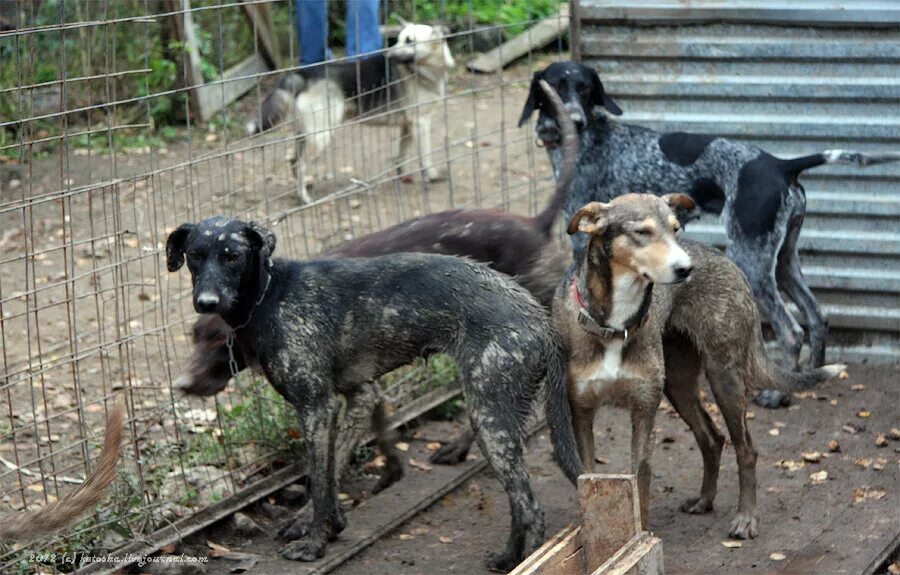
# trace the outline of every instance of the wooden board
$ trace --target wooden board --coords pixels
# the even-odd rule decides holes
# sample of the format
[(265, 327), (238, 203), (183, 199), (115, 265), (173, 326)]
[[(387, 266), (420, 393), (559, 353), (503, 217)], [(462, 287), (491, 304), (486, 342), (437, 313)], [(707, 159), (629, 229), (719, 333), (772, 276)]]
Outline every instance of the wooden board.
[(550, 538), (539, 548), (515, 568), (509, 575), (530, 575), (583, 574), (585, 570), (580, 538), (581, 528), (571, 524)]
[(594, 572), (641, 531), (637, 484), (633, 475), (617, 475), (583, 474), (578, 479), (579, 498), (582, 517), (582, 533), (581, 540), (584, 550), (586, 566), (589, 572)]
[(469, 69), (483, 73), (493, 73), (503, 68), (508, 64), (534, 50), (541, 48), (557, 38), (567, 30), (569, 25), (568, 5), (564, 4), (561, 9), (559, 14), (545, 19), (514, 38), (491, 50), (479, 56), (468, 65)]

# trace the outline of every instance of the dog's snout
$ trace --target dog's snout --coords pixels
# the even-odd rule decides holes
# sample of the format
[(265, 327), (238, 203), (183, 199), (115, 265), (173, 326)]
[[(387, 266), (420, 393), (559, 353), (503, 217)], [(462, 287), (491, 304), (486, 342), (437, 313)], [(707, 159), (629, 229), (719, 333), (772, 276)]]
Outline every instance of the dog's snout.
[(693, 265), (678, 265), (673, 269), (673, 273), (676, 281), (677, 282), (685, 281), (691, 274), (693, 270)]
[(197, 295), (195, 303), (195, 308), (198, 313), (214, 313), (217, 309), (220, 302), (219, 296), (213, 293), (207, 292), (203, 292)]
[(586, 117), (583, 109), (581, 105), (573, 102), (570, 102), (565, 105), (567, 111), (568, 111), (573, 122), (578, 127), (583, 127), (586, 123)]

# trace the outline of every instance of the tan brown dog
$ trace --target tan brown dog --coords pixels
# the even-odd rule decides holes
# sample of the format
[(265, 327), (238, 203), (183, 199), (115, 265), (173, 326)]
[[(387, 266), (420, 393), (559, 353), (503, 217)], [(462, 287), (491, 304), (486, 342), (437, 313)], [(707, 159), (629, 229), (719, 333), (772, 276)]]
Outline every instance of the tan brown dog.
[(553, 306), (554, 320), (570, 352), (567, 386), (581, 458), (587, 470), (593, 469), (594, 451), (593, 421), (598, 405), (608, 404), (630, 409), (632, 421), (632, 468), (638, 479), (643, 526), (647, 525), (650, 466), (655, 415), (663, 393), (694, 432), (704, 460), (704, 475), (700, 496), (686, 500), (681, 510), (698, 514), (712, 510), (724, 437), (707, 414), (700, 400), (699, 375), (704, 371), (734, 444), (739, 471), (740, 491), (738, 510), (728, 534), (738, 539), (757, 536), (755, 451), (745, 422), (748, 389), (776, 388), (789, 391), (808, 388), (839, 374), (845, 366), (831, 365), (804, 372), (787, 372), (768, 359), (764, 351), (759, 315), (747, 280), (734, 263), (712, 248), (674, 238), (679, 226), (672, 209), (694, 209), (693, 200), (686, 195), (627, 194), (606, 203), (592, 202), (578, 211), (569, 222), (568, 233), (589, 233), (589, 245), (581, 261), (576, 261), (556, 293)]
[(0, 540), (15, 541), (25, 541), (61, 530), (71, 525), (102, 499), (107, 489), (117, 476), (117, 469), (123, 425), (123, 412), (118, 403), (109, 414), (106, 425), (104, 445), (97, 465), (84, 482), (57, 502), (52, 503), (37, 511), (20, 511), (0, 515)]

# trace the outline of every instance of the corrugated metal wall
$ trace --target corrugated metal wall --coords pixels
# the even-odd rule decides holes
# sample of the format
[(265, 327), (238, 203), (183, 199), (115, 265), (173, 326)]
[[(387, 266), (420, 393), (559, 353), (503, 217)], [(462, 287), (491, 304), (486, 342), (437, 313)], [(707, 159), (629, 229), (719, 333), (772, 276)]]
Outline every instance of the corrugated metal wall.
[[(856, 149), (861, 151), (900, 150), (900, 2), (895, 0), (827, 2), (807, 0), (718, 1), (650, 0), (582, 0), (573, 2), (572, 56), (597, 67), (606, 87), (626, 112), (620, 120), (659, 129), (710, 133), (748, 141), (782, 157), (798, 156), (830, 148)], [(858, 169), (849, 166), (816, 168), (800, 178), (807, 191), (808, 212), (800, 242), (804, 270), (831, 323), (829, 358), (890, 362), (900, 360), (900, 164)], [(689, 227), (688, 236), (724, 247), (726, 238), (719, 220), (709, 217)]]

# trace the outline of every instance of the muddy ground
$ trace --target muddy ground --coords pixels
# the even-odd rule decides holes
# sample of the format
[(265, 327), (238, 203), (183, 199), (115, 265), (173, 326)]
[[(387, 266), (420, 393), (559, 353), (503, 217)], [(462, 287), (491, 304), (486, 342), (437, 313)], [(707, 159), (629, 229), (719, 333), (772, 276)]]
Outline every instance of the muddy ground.
[[(688, 515), (678, 510), (682, 500), (697, 493), (702, 475), (701, 458), (689, 428), (664, 404), (658, 413), (649, 528), (663, 540), (666, 572), (702, 574), (747, 573), (860, 573), (900, 532), (900, 522), (897, 518), (900, 440), (878, 448), (876, 438), (898, 426), (897, 407), (900, 396), (897, 367), (851, 366), (849, 380), (831, 382), (813, 393), (800, 394), (788, 410), (772, 411), (753, 406), (749, 427), (759, 454), (758, 464), (760, 535), (736, 549), (722, 546), (736, 505), (738, 484), (733, 450), (729, 444), (723, 454), (716, 509), (707, 515)], [(479, 474), (335, 570), (340, 575), (387, 574), (488, 573), (482, 562), (487, 552), (503, 548), (509, 524), (508, 508), (504, 492), (489, 470)], [(331, 548), (333, 554), (345, 550), (344, 540), (360, 538), (375, 531), (398, 507), (421, 495), (446, 477), (447, 468), (423, 469), (407, 466), (407, 477), (390, 489), (369, 499), (365, 493), (375, 479), (348, 481), (344, 486), (354, 507), (348, 508), (348, 529)], [(552, 461), (548, 438), (544, 429), (529, 442), (527, 461), (532, 483), (544, 508), (548, 535), (578, 519), (575, 493)], [(266, 529), (266, 535), (249, 538), (234, 535), (227, 521), (187, 541), (185, 552), (205, 554), (208, 550), (207, 540), (259, 556), (249, 573), (309, 573), (310, 565), (286, 561), (276, 553), (281, 543), (268, 536), (277, 523), (257, 507), (248, 513)], [(598, 465), (598, 472), (619, 473), (629, 470), (630, 424), (624, 411), (605, 409), (598, 414), (596, 429), (598, 456), (608, 463)], [(408, 430), (403, 440), (411, 445), (408, 456), (419, 462), (427, 458), (427, 443), (447, 436), (448, 423), (430, 422), (419, 428)], [(218, 558), (209, 565), (209, 573), (226, 574), (235, 564)], [(824, 455), (820, 463), (804, 462), (802, 454), (817, 451)], [(825, 470), (828, 479), (816, 483), (809, 475)], [(720, 428), (725, 430), (713, 404), (706, 404)], [(841, 450), (829, 453), (830, 440), (838, 441)]]

